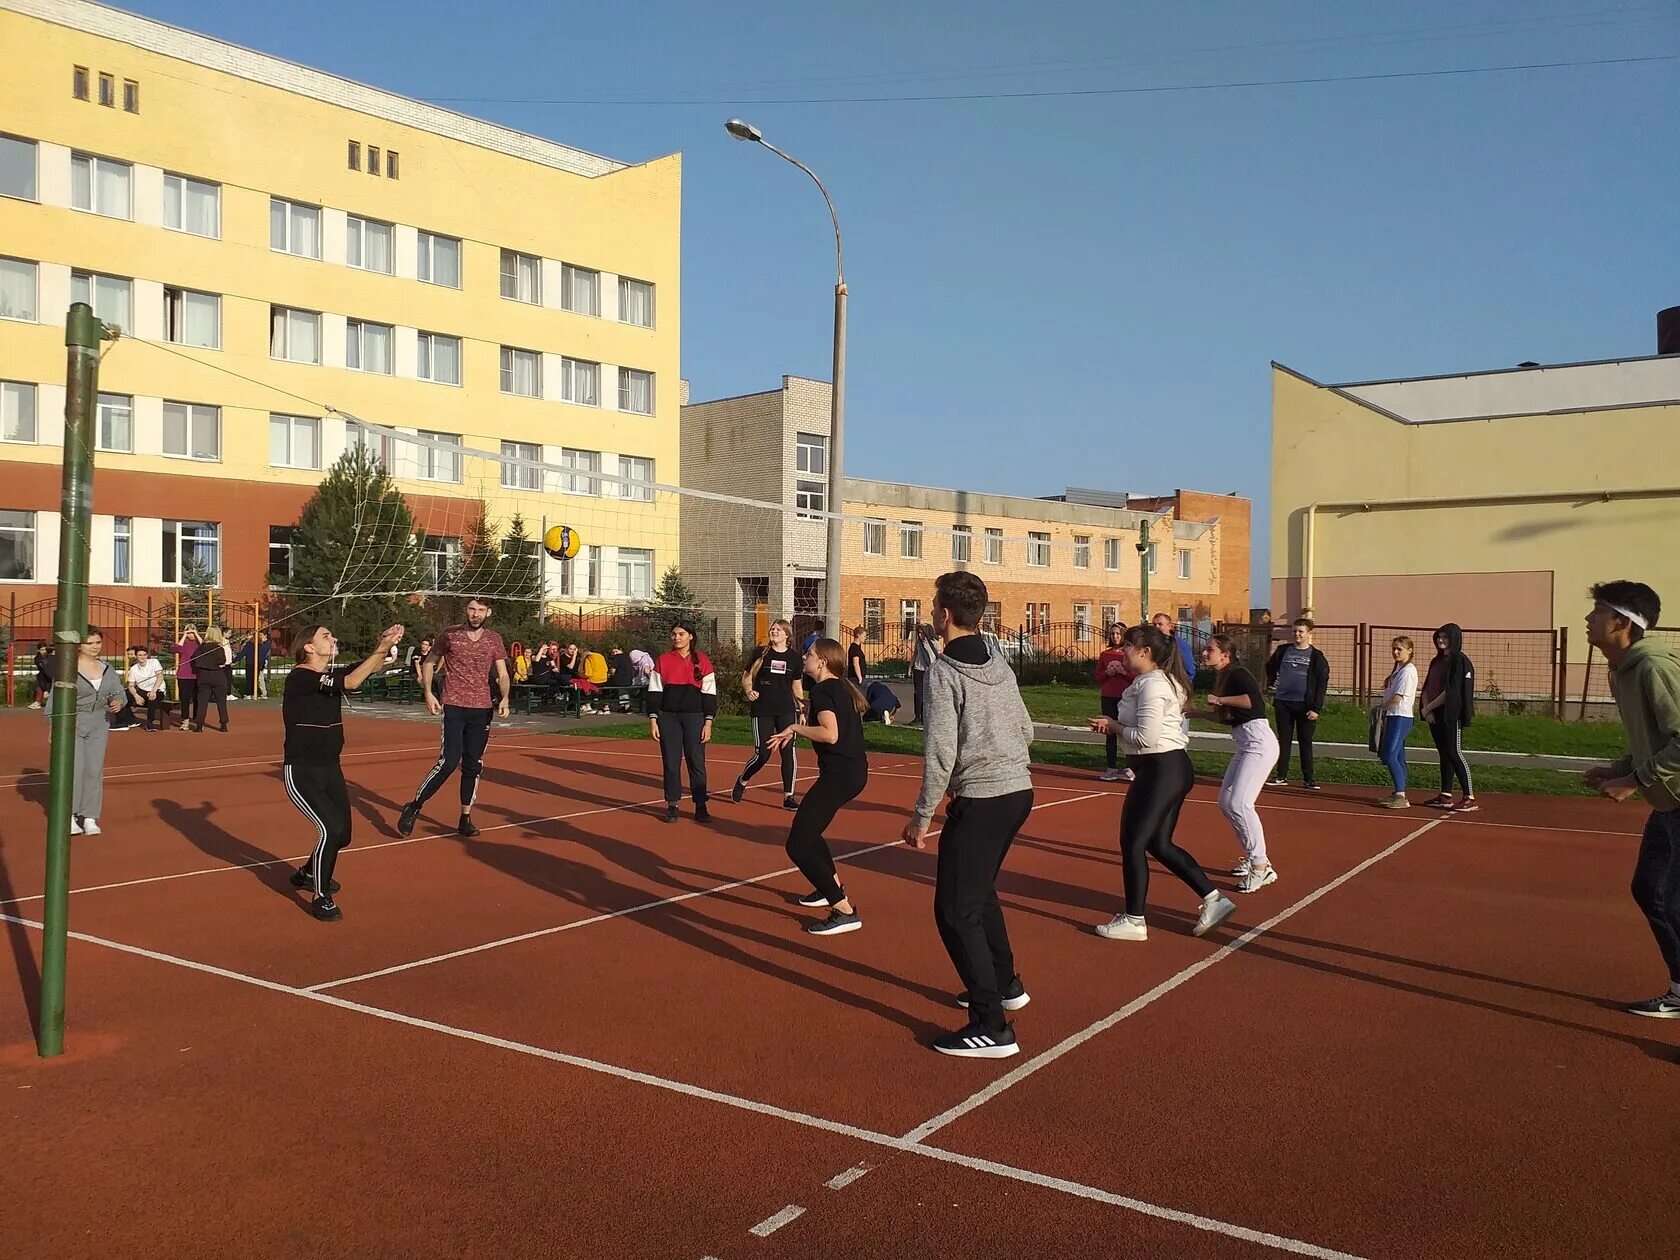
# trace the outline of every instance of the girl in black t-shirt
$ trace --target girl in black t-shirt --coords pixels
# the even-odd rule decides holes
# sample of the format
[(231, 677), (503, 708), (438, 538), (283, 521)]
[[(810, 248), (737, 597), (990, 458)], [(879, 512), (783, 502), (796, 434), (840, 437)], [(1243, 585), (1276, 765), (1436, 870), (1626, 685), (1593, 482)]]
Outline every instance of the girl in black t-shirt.
[(812, 680), (806, 692), (808, 722), (791, 725), (771, 736), (766, 745), (774, 750), (790, 745), (797, 735), (810, 739), (816, 754), (819, 775), (800, 803), (786, 843), (787, 852), (815, 889), (798, 902), (807, 907), (830, 906), (828, 918), (805, 928), (810, 934), (827, 935), (855, 931), (863, 925), (855, 907), (838, 881), (834, 862), (824, 834), (841, 807), (859, 795), (868, 781), (862, 722), (867, 705), (861, 692), (844, 678), (845, 654), (838, 641), (822, 637), (803, 656), (804, 673)]
[[(743, 690), (749, 702), (755, 749), (732, 788), (731, 799), (738, 804), (742, 800), (747, 782), (767, 763), (771, 754), (769, 739), (794, 724), (803, 696), (801, 656), (791, 647), (791, 624), (785, 620), (777, 620), (769, 627), (767, 644), (755, 648), (742, 677)], [(798, 803), (793, 793), (796, 768), (792, 741), (780, 745), (784, 808), (795, 809)]]
[(1268, 721), (1259, 681), (1239, 662), (1232, 640), (1226, 635), (1213, 635), (1203, 653), (1204, 662), (1217, 673), (1208, 701), (1208, 709), (1192, 713), (1231, 725), (1234, 754), (1223, 779), (1218, 805), (1232, 827), (1245, 854), (1231, 872), (1239, 877), (1239, 891), (1252, 894), (1279, 878), (1269, 861), (1264, 832), (1255, 804), (1278, 755), (1278, 742)]
[(865, 633), (864, 627), (855, 627), (851, 633), (851, 642), (847, 650), (847, 664), (846, 679), (861, 691), (866, 689), (867, 658), (862, 645)]
[(283, 694), (283, 719), (285, 731), (283, 776), (289, 797), (317, 828), (318, 838), (309, 860), (290, 877), (294, 887), (314, 889), (310, 913), (320, 921), (339, 921), (343, 915), (332, 896), (340, 887), (332, 877), (338, 851), (351, 843), (351, 811), (341, 765), (344, 740), (342, 709), (343, 693), (354, 690), (384, 665), (388, 652), (402, 639), (403, 627), (397, 624), (385, 630), (370, 654), (356, 667), (332, 667), (338, 644), (327, 626), (305, 626), (293, 639), (294, 668), (287, 674)]

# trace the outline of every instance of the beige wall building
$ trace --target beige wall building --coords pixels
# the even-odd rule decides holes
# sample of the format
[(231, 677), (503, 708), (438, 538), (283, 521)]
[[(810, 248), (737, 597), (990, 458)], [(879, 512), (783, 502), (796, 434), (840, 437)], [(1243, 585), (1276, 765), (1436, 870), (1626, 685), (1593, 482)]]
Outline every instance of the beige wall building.
[[(933, 579), (952, 568), (972, 568), (989, 586), (995, 626), (1071, 645), (1097, 638), (1106, 621), (1136, 622), (1142, 605), (1141, 528), (1148, 521), (1151, 541), (1150, 607), (1187, 621), (1246, 620), (1249, 601), (1249, 501), (1186, 491), (1150, 500), (1079, 490), (1052, 498), (994, 495), (848, 477), (845, 483), (843, 597), (847, 624), (869, 627), (872, 641), (897, 643), (905, 621), (929, 618)], [(684, 406), (682, 416), (683, 488), (719, 497), (683, 496), (684, 577), (727, 630), (750, 637), (766, 615), (817, 615), (823, 606), (825, 519), (801, 519), (799, 509), (825, 513), (830, 396), (827, 383), (786, 376), (779, 390)]]

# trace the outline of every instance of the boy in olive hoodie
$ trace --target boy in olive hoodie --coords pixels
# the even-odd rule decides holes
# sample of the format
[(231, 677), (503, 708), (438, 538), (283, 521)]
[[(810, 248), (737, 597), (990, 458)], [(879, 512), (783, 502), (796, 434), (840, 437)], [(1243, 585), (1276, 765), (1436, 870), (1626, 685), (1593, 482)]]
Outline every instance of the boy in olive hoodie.
[(1611, 765), (1588, 770), (1585, 783), (1620, 802), (1639, 792), (1653, 809), (1646, 823), (1631, 885), (1633, 898), (1647, 918), (1670, 974), (1668, 992), (1626, 1008), (1629, 1013), (1656, 1018), (1680, 1019), (1680, 658), (1671, 647), (1645, 637), (1660, 616), (1661, 604), (1654, 590), (1640, 582), (1618, 581), (1595, 585), (1591, 591), (1594, 604), (1586, 619), (1589, 641), (1604, 654), (1610, 668), (1610, 683), (1628, 739), (1630, 753)]

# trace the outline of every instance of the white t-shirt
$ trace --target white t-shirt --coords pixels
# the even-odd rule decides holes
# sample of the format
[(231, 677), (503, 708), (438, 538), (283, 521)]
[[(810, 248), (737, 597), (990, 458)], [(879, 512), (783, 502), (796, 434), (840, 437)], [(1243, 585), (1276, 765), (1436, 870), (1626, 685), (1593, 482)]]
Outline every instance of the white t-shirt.
[(1188, 724), (1183, 714), (1184, 698), (1164, 671), (1157, 669), (1142, 674), (1127, 688), (1120, 701), (1117, 720), (1121, 729), (1120, 738), (1128, 751), (1147, 754), (1184, 749), (1188, 744)]
[(1385, 712), (1400, 716), (1413, 716), (1417, 697), (1419, 682), (1418, 672), (1415, 665), (1408, 662), (1393, 673), (1385, 685), (1383, 696), (1383, 707)]
[(130, 665), (127, 671), (127, 681), (130, 686), (144, 694), (156, 692), (161, 684), (163, 670), (161, 664), (154, 658), (149, 658), (143, 662), (136, 662)]

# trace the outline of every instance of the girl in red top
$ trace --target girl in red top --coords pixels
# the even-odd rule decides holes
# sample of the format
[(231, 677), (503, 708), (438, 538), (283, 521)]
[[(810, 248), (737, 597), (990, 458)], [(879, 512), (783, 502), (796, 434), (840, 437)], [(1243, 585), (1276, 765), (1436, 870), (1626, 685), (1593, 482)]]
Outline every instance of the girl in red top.
[(648, 703), (651, 736), (661, 746), (664, 794), (667, 804), (665, 822), (677, 822), (681, 795), (681, 765), (686, 759), (696, 821), (709, 822), (707, 783), (704, 745), (710, 741), (717, 704), (716, 679), (711, 661), (697, 648), (692, 625), (679, 621), (671, 631), (672, 649), (659, 656), (649, 680)]
[[(1100, 685), (1101, 708), (1104, 716), (1112, 720), (1118, 718), (1120, 699), (1136, 677), (1131, 671), (1121, 646), (1126, 629), (1124, 625), (1117, 623), (1109, 626), (1107, 632), (1108, 645), (1100, 655), (1096, 668), (1096, 677)], [(1106, 768), (1100, 776), (1102, 781), (1133, 781), (1133, 772), (1129, 769), (1120, 769), (1118, 759), (1118, 738), (1111, 732), (1106, 739)]]

